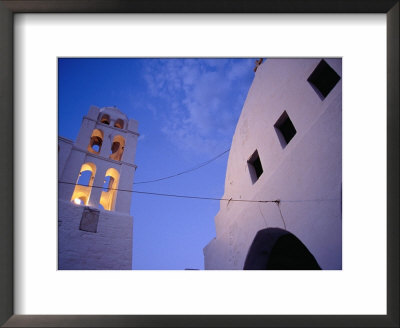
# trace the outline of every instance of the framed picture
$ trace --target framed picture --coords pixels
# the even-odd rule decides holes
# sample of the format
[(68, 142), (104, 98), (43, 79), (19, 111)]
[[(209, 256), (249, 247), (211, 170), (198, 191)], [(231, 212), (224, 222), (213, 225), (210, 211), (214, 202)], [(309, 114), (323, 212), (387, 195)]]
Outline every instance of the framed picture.
[[(182, 1), (160, 2), (112, 1), (72, 2), (66, 1), (0, 1), (1, 47), (8, 50), (0, 52), (2, 108), (1, 143), (7, 156), (1, 156), (2, 182), (1, 256), (0, 289), (0, 322), (6, 326), (129, 326), (164, 325), (189, 326), (197, 325), (224, 326), (236, 325), (276, 327), (287, 326), (398, 326), (398, 190), (399, 118), (398, 85), (399, 1), (356, 1), (341, 3), (334, 1), (303, 2), (295, 1), (277, 2), (186, 3)], [(25, 182), (30, 193), (35, 184), (53, 185), (56, 169), (48, 158), (54, 156), (44, 150), (57, 144), (56, 138), (46, 138), (55, 131), (54, 97), (57, 93), (57, 58), (77, 56), (86, 57), (208, 57), (310, 57), (319, 58), (340, 57), (343, 70), (344, 157), (347, 163), (368, 160), (363, 167), (346, 168), (343, 180), (343, 234), (343, 270), (322, 272), (318, 277), (296, 272), (255, 273), (248, 279), (247, 272), (200, 272), (196, 270), (176, 272), (167, 271), (155, 273), (151, 271), (87, 273), (58, 271), (57, 278), (40, 276), (45, 272), (57, 271), (49, 257), (57, 254), (51, 247), (56, 239), (53, 226), (42, 228), (54, 221), (52, 214), (57, 205), (38, 187), (34, 203), (20, 185)], [(275, 118), (274, 132), (284, 148), (296, 134), (296, 121), (288, 109)], [(262, 174), (263, 155), (255, 151), (248, 159), (250, 174), (254, 183)], [(320, 17), (321, 30), (301, 20), (302, 15), (313, 21), (317, 14), (344, 14)], [(366, 20), (348, 14), (381, 14), (370, 29)], [(21, 264), (20, 245), (26, 241), (37, 254), (23, 253), (27, 265)], [(339, 39), (331, 40), (334, 29), (346, 31), (347, 37), (338, 48)], [(322, 98), (317, 73), (313, 72), (308, 81)], [(43, 58), (25, 58), (32, 45), (42, 51)], [(20, 89), (40, 95), (31, 105), (34, 109), (27, 111), (31, 96), (21, 96)], [(26, 67), (35, 67), (34, 79), (26, 80), (22, 73)], [(81, 230), (97, 230), (90, 218), (81, 224)], [(356, 39), (359, 45), (359, 53), (352, 47), (353, 55), (343, 49)], [(34, 84), (51, 91), (47, 100), (34, 88)], [(358, 286), (340, 286), (343, 281), (353, 281), (358, 274)], [(102, 146), (96, 134), (91, 145), (94, 151)], [(70, 13), (105, 13), (100, 16), (74, 16)], [(360, 270), (369, 260), (373, 263), (363, 277)], [(369, 52), (371, 66), (362, 51), (377, 48), (377, 53)], [(370, 184), (369, 189), (363, 185), (369, 169)], [(22, 15), (18, 13), (46, 13), (62, 15)], [(129, 26), (132, 17), (120, 14), (134, 14), (135, 28)], [(374, 279), (376, 289), (371, 282), (368, 295), (364, 286)], [(362, 298), (366, 301), (352, 307), (345, 302), (355, 303)], [(51, 51), (52, 44), (62, 45), (55, 53)], [(119, 129), (129, 123), (113, 121)], [(376, 135), (372, 137), (366, 129), (376, 128)], [(41, 302), (41, 291), (51, 302)], [(124, 206), (104, 201), (104, 206)], [(267, 20), (274, 23), (267, 29), (263, 23)], [(375, 156), (368, 157), (367, 143)], [(230, 13), (239, 15), (217, 16), (211, 14)], [(376, 241), (375, 250), (368, 241), (372, 238)], [(110, 28), (110, 22), (119, 26), (119, 30)], [(38, 133), (26, 138), (32, 128)], [(87, 202), (77, 193), (76, 201)], [(320, 42), (310, 42), (310, 34)], [(55, 29), (48, 29), (51, 18)], [(24, 115), (16, 108), (25, 107)], [(22, 40), (32, 43), (26, 48)], [(362, 251), (375, 256), (372, 260)], [(43, 42), (36, 38), (45, 34)], [(80, 51), (71, 50), (71, 43)], [(326, 61), (335, 68), (335, 61)], [(25, 170), (28, 165), (36, 171)], [(88, 48), (95, 45), (99, 51)], [(373, 80), (368, 87), (367, 78)], [(376, 216), (365, 217), (368, 212)], [(286, 13), (299, 15), (287, 17)], [(153, 14), (177, 14), (151, 16)], [(387, 112), (384, 107), (385, 93)], [(36, 266), (38, 275), (32, 271)]]

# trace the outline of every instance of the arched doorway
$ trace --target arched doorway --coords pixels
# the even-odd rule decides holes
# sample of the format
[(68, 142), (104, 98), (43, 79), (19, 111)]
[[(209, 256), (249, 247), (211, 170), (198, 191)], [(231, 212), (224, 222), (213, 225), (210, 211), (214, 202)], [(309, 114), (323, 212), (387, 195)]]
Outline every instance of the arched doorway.
[(258, 231), (251, 245), (245, 260), (244, 270), (319, 270), (321, 269), (315, 258), (303, 243), (294, 235), (288, 231), (278, 228), (269, 228)]

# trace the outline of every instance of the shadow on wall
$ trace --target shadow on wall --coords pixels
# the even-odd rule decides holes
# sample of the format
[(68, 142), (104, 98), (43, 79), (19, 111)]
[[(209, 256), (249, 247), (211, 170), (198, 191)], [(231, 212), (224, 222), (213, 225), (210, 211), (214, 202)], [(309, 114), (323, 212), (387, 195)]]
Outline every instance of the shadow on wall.
[(285, 230), (278, 228), (269, 228), (258, 231), (251, 245), (244, 264), (244, 270), (322, 270), (315, 258), (301, 241), (291, 233)]

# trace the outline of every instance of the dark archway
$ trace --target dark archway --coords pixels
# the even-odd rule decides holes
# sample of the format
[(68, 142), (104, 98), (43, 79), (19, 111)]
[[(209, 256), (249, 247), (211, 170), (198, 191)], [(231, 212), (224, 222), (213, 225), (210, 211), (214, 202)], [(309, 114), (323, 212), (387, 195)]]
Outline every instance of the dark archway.
[(245, 260), (244, 270), (319, 270), (321, 269), (315, 258), (303, 243), (293, 234), (285, 230), (278, 228), (269, 228), (258, 231), (251, 245)]
[(115, 122), (114, 127), (116, 127), (120, 129), (123, 129), (124, 127), (124, 121), (121, 119), (117, 119)]
[(107, 114), (103, 114), (100, 119), (100, 122), (104, 124), (109, 125), (111, 121), (110, 116)]

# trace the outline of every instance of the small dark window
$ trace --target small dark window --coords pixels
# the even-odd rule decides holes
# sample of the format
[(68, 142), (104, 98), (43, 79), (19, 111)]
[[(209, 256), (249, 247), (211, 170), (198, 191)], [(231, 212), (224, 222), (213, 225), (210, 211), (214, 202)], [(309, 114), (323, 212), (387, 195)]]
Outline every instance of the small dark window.
[(286, 111), (284, 111), (284, 112), (277, 121), (274, 126), (281, 144), (282, 148), (283, 148), (289, 143), (296, 133), (296, 130)]
[(320, 62), (309, 77), (307, 81), (308, 81), (320, 97), (323, 100), (331, 91), (339, 81), (340, 77), (331, 66), (329, 66), (325, 60), (321, 60)]
[(248, 166), (250, 174), (253, 184), (257, 181), (262, 174), (263, 173), (263, 169), (261, 163), (258, 153), (257, 149), (250, 158), (247, 163), (248, 163)]

